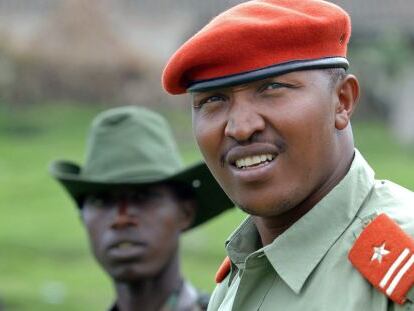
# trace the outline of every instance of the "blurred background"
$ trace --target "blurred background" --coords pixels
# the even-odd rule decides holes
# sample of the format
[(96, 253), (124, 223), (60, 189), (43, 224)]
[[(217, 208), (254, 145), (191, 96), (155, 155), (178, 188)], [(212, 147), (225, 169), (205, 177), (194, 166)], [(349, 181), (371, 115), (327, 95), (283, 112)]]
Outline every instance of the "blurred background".
[[(89, 252), (86, 237), (73, 204), (61, 188), (48, 176), (47, 167), (51, 160), (61, 158), (83, 161), (85, 138), (90, 121), (97, 112), (118, 105), (144, 105), (161, 113), (170, 121), (186, 162), (191, 163), (201, 158), (192, 139), (189, 100), (186, 96), (168, 96), (162, 90), (160, 83), (161, 71), (167, 59), (181, 43), (219, 12), (241, 1), (217, 0), (0, 0), (0, 304), (6, 310), (106, 310), (113, 298), (110, 281), (94, 262)], [(391, 179), (414, 191), (414, 6), (413, 0), (336, 0), (350, 13), (353, 20), (353, 35), (350, 48), (351, 71), (359, 77), (363, 88), (362, 97), (354, 122), (357, 145), (377, 172), (377, 177)], [(184, 274), (199, 288), (210, 292), (214, 286), (214, 273), (224, 257), (223, 242), (245, 215), (235, 210), (192, 232), (186, 234), (182, 244)]]

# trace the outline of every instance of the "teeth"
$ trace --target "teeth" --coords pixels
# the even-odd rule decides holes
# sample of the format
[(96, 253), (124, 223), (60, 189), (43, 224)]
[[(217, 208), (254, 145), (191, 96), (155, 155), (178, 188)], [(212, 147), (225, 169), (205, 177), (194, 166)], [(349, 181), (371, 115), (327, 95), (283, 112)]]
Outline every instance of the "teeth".
[(245, 159), (242, 159), (238, 161), (240, 166), (246, 166), (246, 164)]
[(257, 155), (240, 159), (237, 160), (236, 163), (237, 168), (244, 168), (257, 165), (262, 163), (266, 163), (271, 161), (275, 158), (273, 155), (269, 154), (265, 154), (261, 155)]

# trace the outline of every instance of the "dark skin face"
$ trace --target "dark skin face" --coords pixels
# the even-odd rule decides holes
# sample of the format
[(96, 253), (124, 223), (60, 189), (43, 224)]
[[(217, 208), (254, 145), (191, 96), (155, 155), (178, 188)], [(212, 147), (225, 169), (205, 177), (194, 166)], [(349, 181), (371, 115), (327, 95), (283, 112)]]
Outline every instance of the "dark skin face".
[(232, 200), (245, 211), (253, 216), (262, 238), (263, 245), (269, 243), (311, 208), (337, 184), (349, 168), (353, 154), (353, 144), (349, 120), (359, 93), (358, 82), (354, 76), (349, 75), (332, 85), (330, 76), (324, 70), (312, 70), (295, 72), (238, 86), (193, 94), (193, 126), (195, 137), (208, 166), (225, 191)]
[(103, 195), (89, 195), (83, 204), (82, 217), (89, 236), (91, 248), (98, 262), (116, 282), (128, 282), (133, 283), (147, 279), (159, 277), (163, 270), (177, 254), (180, 233), (191, 225), (195, 210), (193, 201), (185, 201), (178, 199), (172, 188), (163, 184), (155, 184), (138, 190), (126, 189), (114, 192), (108, 192)]

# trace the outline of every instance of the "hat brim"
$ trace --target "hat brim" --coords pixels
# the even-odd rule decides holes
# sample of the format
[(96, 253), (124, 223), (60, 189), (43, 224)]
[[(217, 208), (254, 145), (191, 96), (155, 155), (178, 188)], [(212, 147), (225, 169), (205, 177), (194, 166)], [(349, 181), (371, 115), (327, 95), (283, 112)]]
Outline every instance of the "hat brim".
[(201, 162), (186, 168), (167, 178), (147, 180), (149, 181), (132, 182), (112, 183), (84, 179), (80, 175), (81, 167), (75, 163), (67, 161), (54, 161), (51, 165), (49, 170), (52, 176), (59, 181), (81, 209), (82, 202), (86, 195), (96, 193), (103, 192), (108, 190), (121, 189), (127, 187), (137, 187), (159, 183), (175, 182), (185, 184), (193, 189), (198, 206), (196, 216), (191, 228), (195, 227), (218, 215), (228, 209), (234, 207), (234, 204), (226, 195), (210, 172), (205, 163)]
[(197, 92), (205, 92), (214, 89), (235, 86), (255, 81), (296, 71), (299, 71), (317, 69), (340, 68), (348, 69), (349, 63), (345, 57), (328, 57), (326, 58), (307, 60), (292, 61), (268, 67), (255, 70), (207, 80), (193, 81), (186, 91), (192, 93)]

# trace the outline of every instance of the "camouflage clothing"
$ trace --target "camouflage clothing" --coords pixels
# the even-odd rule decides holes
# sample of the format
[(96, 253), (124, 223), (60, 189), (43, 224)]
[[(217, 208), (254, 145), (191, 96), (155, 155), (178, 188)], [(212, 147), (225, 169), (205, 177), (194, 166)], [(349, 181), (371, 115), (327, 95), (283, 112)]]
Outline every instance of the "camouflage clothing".
[[(203, 311), (207, 310), (207, 306), (209, 298), (209, 296), (205, 294), (200, 293), (188, 282), (184, 282), (183, 285), (178, 292), (173, 292), (159, 311)], [(115, 303), (114, 306), (108, 311), (120, 311)]]

